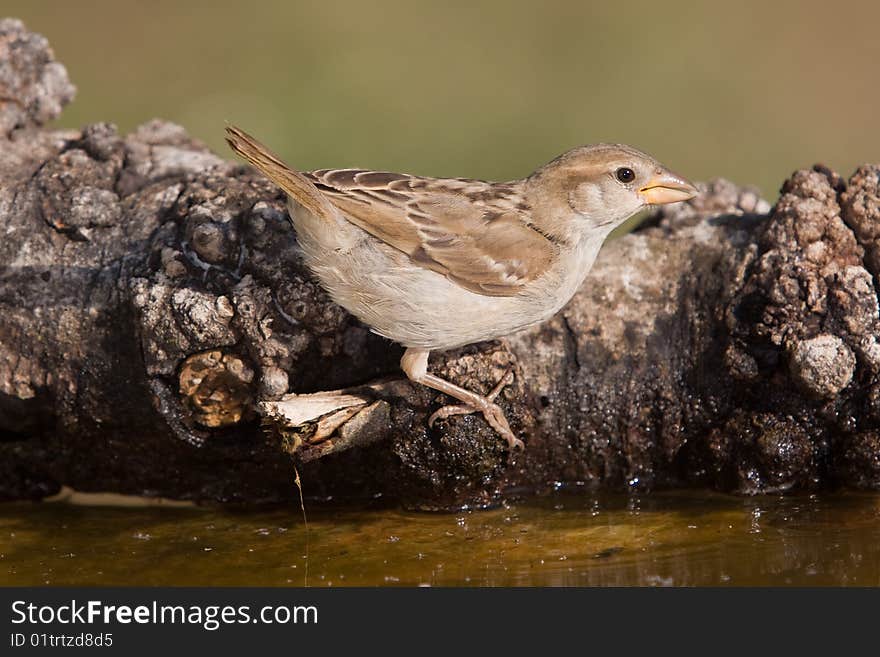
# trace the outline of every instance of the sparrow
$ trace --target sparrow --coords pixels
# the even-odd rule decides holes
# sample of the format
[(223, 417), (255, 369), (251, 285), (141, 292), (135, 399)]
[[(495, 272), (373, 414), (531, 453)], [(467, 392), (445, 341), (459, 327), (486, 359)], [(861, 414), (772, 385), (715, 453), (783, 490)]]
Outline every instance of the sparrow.
[(230, 125), (225, 130), (229, 146), (287, 193), (289, 212), (305, 261), (332, 299), (379, 334), (405, 347), (400, 366), (410, 380), (446, 394), (462, 403), (442, 407), (431, 415), (427, 424), (452, 415), (479, 412), (512, 450), (525, 447), (494, 400), (510, 379), (508, 374), (484, 397), (428, 372), (428, 353), (501, 337), (545, 321), (562, 308), (582, 285), (606, 237), (615, 227), (648, 206), (686, 201), (697, 195), (696, 187), (640, 150), (621, 144), (594, 144), (569, 150), (524, 178), (504, 183), (459, 178), (436, 178), (355, 168), (295, 171), (245, 131)]

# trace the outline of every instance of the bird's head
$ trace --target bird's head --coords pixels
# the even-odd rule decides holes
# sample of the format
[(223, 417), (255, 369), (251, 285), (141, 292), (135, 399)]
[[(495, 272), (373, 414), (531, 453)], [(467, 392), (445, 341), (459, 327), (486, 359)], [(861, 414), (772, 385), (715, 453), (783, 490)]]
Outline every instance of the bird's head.
[(528, 178), (527, 183), (535, 208), (542, 208), (542, 214), (558, 217), (568, 216), (572, 228), (603, 229), (609, 231), (639, 211), (649, 206), (685, 201), (696, 196), (698, 192), (693, 184), (664, 166), (648, 155), (631, 147), (617, 144), (598, 144), (574, 149), (560, 156), (538, 170)]

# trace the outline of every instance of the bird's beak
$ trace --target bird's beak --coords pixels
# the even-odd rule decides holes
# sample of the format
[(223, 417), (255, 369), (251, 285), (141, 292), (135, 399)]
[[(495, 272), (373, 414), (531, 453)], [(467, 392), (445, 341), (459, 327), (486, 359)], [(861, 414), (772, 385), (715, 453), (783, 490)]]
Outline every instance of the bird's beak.
[(659, 172), (644, 186), (637, 192), (647, 205), (656, 205), (673, 203), (688, 200), (697, 196), (698, 192), (695, 186), (682, 177), (669, 171), (664, 170)]

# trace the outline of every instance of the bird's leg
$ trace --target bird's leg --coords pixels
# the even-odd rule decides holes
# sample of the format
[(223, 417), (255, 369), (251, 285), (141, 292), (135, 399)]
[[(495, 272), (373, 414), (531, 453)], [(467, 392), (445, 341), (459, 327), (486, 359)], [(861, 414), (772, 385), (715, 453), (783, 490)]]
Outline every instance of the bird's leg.
[(506, 440), (510, 449), (523, 449), (525, 444), (512, 432), (502, 410), (492, 401), (507, 383), (512, 373), (507, 373), (487, 397), (475, 393), (427, 372), (428, 350), (408, 348), (401, 359), (401, 368), (410, 380), (451, 396), (464, 403), (464, 406), (456, 405), (443, 407), (433, 414), (429, 420), (429, 425), (437, 419), (451, 415), (470, 412), (481, 412), (490, 426)]

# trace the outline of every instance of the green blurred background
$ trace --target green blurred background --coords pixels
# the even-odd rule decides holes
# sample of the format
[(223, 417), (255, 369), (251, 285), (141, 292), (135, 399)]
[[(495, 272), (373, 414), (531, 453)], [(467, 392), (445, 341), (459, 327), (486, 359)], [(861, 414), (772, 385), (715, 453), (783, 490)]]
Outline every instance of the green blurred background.
[(693, 179), (726, 176), (738, 182), (757, 184), (772, 201), (782, 180), (794, 169), (820, 160), (848, 176), (857, 163), (880, 160), (880, 132), (877, 121), (880, 92), (880, 3), (770, 2), (683, 3), (670, 0), (647, 2), (431, 2), (135, 1), (79, 1), (2, 0), (0, 14), (22, 18), (30, 28), (47, 36), (80, 92), (59, 123), (73, 128), (94, 121), (114, 121), (124, 132), (155, 116), (176, 121), (224, 155), (223, 121), (241, 123), (299, 167), (362, 166), (427, 174), (503, 179), (521, 176), (573, 145), (599, 141), (619, 141), (637, 145)]

